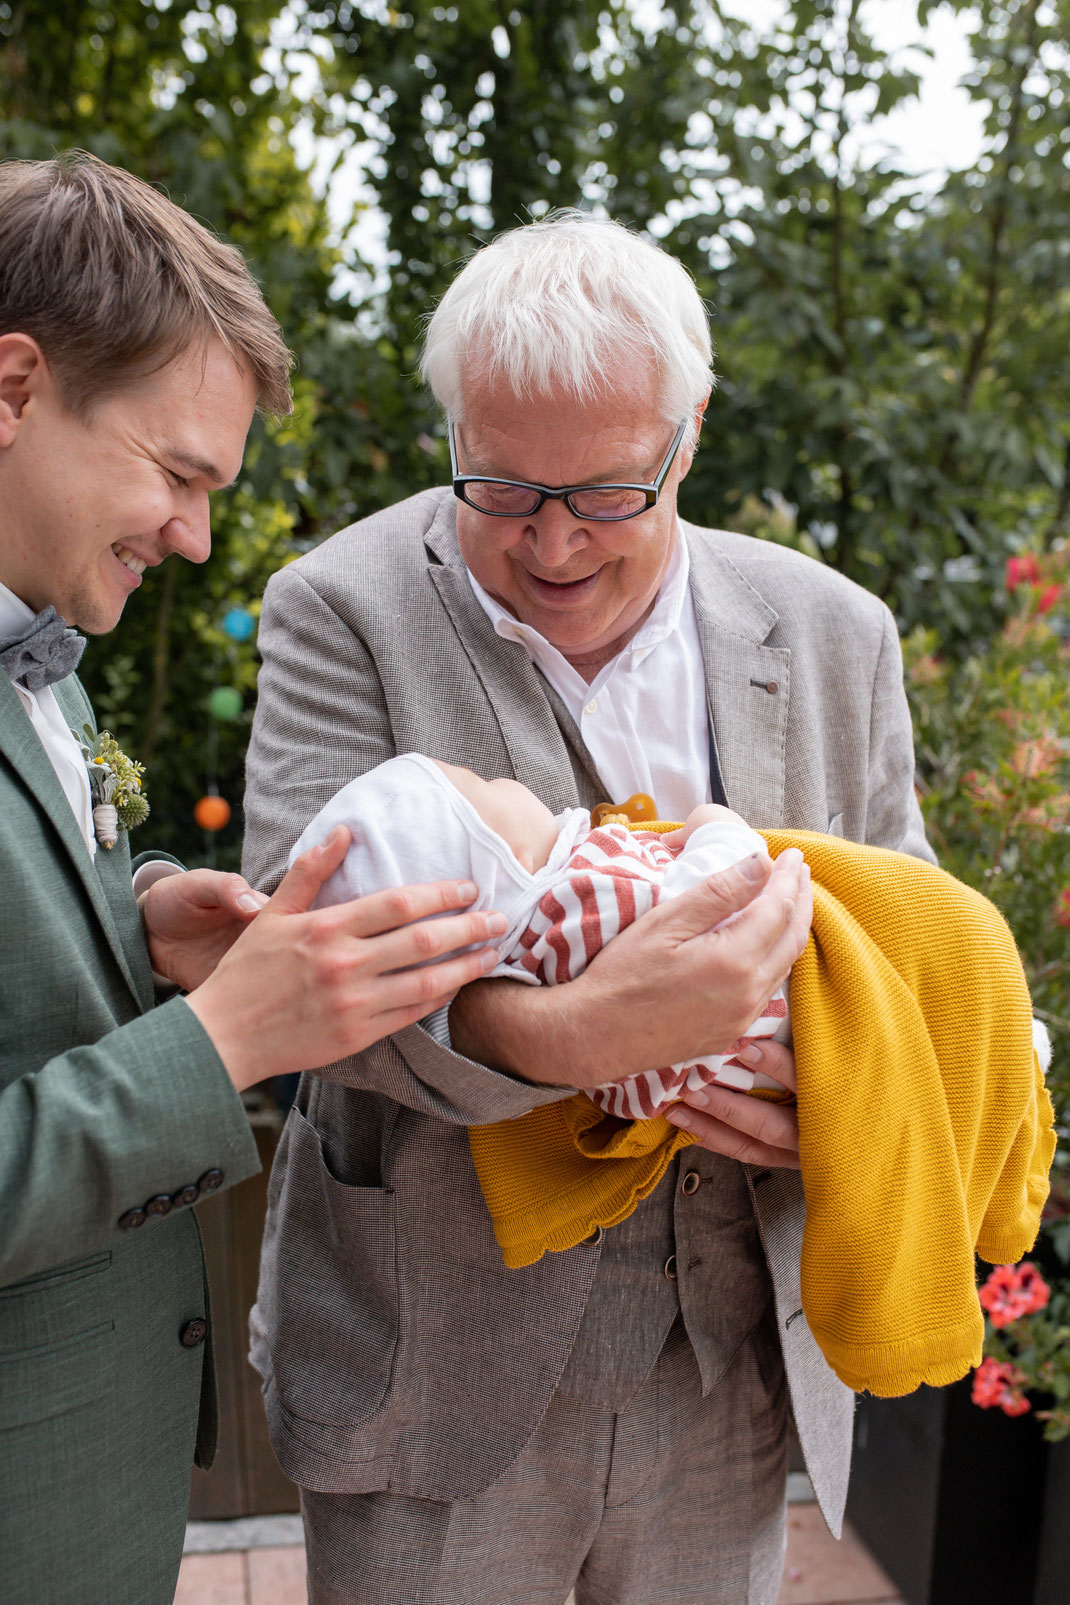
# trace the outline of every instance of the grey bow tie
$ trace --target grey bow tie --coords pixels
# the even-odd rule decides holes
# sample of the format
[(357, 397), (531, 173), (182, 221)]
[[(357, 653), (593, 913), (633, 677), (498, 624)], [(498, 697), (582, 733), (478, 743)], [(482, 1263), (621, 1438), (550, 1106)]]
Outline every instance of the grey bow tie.
[(21, 683), (27, 690), (35, 692), (73, 673), (79, 662), (86, 644), (85, 638), (69, 628), (53, 606), (49, 605), (37, 615), (23, 631), (13, 636), (0, 636), (0, 667), (13, 682)]

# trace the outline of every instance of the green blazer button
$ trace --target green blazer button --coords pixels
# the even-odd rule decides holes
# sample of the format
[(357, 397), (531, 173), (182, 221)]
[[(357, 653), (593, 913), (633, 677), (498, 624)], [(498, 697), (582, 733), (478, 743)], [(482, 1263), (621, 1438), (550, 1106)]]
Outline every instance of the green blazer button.
[(125, 1212), (118, 1220), (117, 1224), (119, 1228), (125, 1231), (140, 1228), (147, 1218), (145, 1210), (140, 1208), (135, 1208)]
[(224, 1172), (219, 1169), (209, 1169), (199, 1179), (197, 1184), (202, 1194), (213, 1192), (220, 1188), (224, 1180)]
[(200, 1196), (200, 1188), (195, 1184), (187, 1184), (176, 1192), (173, 1196), (173, 1202), (176, 1207), (187, 1207), (196, 1203)]
[(145, 1204), (145, 1210), (148, 1215), (154, 1217), (163, 1217), (171, 1211), (172, 1201), (170, 1195), (162, 1194), (153, 1197)]
[(204, 1341), (208, 1332), (208, 1322), (202, 1318), (195, 1318), (186, 1323), (180, 1333), (180, 1341), (183, 1346), (189, 1348), (196, 1347)]

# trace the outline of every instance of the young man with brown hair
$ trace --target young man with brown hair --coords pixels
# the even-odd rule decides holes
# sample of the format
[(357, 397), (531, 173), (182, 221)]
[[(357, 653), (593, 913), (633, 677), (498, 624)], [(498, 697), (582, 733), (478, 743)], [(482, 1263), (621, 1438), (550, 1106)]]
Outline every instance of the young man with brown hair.
[[(349, 842), (345, 831), (299, 862), (269, 904), (238, 875), (191, 871), (148, 853), (132, 863), (125, 833), (97, 840), (89, 778), (77, 738), (93, 712), (73, 672), (85, 643), (68, 625), (96, 634), (114, 629), (144, 570), (174, 553), (202, 563), (210, 552), (208, 495), (237, 476), (254, 407), (289, 411), (289, 352), (241, 258), (145, 183), (89, 157), (0, 165), (0, 669), (0, 870), (4, 906), (0, 1003), (0, 1588), (6, 1605), (165, 1605), (174, 1597), (192, 1462), (210, 1463), (217, 1423), (201, 1240), (189, 1206), (259, 1167), (239, 1092), (280, 1070), (327, 1065), (416, 1019), (494, 962), (482, 952), (405, 975), (396, 971), (492, 935), (494, 920), (471, 913), (398, 929), (471, 900), (475, 887), (414, 887), (313, 914), (307, 908)], [(186, 992), (157, 1005), (153, 974)]]

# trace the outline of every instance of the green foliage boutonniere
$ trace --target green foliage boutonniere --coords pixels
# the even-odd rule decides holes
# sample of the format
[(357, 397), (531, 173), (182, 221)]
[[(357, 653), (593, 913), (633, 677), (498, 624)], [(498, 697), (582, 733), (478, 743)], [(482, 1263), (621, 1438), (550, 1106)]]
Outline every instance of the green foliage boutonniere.
[(111, 849), (117, 842), (119, 829), (132, 830), (148, 819), (150, 807), (140, 788), (145, 766), (125, 756), (107, 729), (97, 733), (87, 724), (80, 739), (88, 770), (93, 801), (93, 820), (97, 839), (104, 848)]

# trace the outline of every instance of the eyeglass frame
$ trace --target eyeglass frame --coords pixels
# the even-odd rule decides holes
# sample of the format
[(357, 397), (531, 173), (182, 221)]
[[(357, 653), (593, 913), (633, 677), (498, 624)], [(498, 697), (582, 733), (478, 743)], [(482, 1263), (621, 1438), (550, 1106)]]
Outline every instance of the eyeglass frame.
[[(592, 522), (620, 522), (640, 516), (657, 504), (661, 488), (683, 440), (690, 420), (686, 417), (678, 427), (665, 458), (652, 482), (616, 482), (577, 484), (559, 487), (549, 487), (533, 482), (520, 481), (482, 474), (459, 474), (454, 423), (451, 417), (447, 423), (454, 495), (467, 506), (485, 516), (505, 518), (530, 518), (539, 512), (547, 500), (561, 499), (575, 518)], [(497, 484), (529, 490), (538, 494), (539, 499), (534, 507), (522, 513), (492, 511), (478, 506), (465, 496), (465, 487), (471, 483)], [(579, 490), (640, 490), (646, 495), (646, 504), (634, 512), (606, 515), (583, 513), (573, 507), (570, 497)]]

